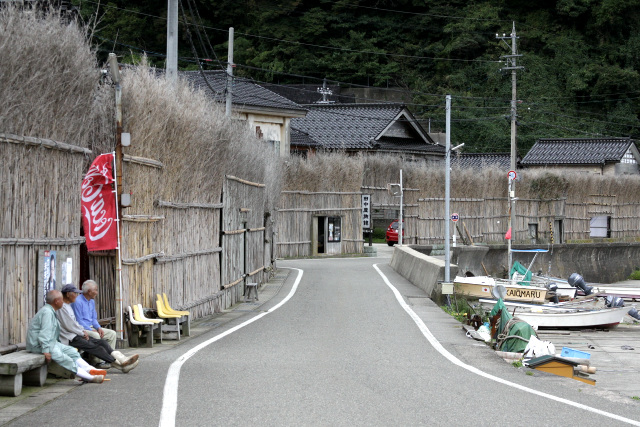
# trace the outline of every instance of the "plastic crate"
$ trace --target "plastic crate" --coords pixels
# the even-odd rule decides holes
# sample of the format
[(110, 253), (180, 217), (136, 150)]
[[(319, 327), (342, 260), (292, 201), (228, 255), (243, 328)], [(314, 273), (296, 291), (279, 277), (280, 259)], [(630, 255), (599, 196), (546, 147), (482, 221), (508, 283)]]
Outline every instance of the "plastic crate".
[(568, 347), (562, 347), (561, 356), (562, 357), (570, 357), (575, 358), (590, 359), (590, 353), (578, 350), (573, 349)]

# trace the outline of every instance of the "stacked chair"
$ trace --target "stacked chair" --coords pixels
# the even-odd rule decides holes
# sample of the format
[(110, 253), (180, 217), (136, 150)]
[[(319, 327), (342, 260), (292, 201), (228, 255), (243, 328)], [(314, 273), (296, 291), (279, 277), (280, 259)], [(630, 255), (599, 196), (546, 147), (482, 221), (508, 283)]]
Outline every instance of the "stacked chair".
[(174, 310), (170, 305), (167, 296), (163, 293), (162, 297), (158, 293), (156, 303), (158, 317), (164, 320), (164, 322), (161, 327), (163, 338), (168, 339), (175, 339), (180, 340), (181, 335), (190, 336), (190, 321), (191, 319), (189, 311), (184, 311)]

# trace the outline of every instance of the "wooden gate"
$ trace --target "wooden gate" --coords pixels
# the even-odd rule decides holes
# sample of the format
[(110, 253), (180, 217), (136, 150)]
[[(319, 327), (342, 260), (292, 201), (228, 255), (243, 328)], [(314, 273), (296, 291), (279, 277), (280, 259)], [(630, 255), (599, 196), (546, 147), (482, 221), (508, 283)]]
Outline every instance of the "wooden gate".
[(230, 306), (242, 297), (245, 283), (253, 282), (260, 283), (265, 282), (265, 259), (270, 258), (265, 256), (265, 242), (271, 239), (265, 239), (265, 217), (264, 213), (265, 185), (244, 180), (227, 174), (224, 181), (223, 190), (222, 245), (221, 283), (223, 287), (230, 291), (225, 293), (226, 305)]

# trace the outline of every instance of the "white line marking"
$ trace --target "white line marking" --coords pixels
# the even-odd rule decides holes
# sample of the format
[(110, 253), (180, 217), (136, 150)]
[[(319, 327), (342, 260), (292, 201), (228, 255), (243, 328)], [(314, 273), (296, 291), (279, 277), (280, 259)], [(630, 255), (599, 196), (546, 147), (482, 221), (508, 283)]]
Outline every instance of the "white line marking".
[(178, 391), (180, 371), (183, 364), (200, 350), (217, 341), (246, 326), (276, 310), (286, 303), (295, 293), (303, 275), (303, 270), (295, 268), (288, 268), (298, 271), (298, 275), (290, 292), (282, 301), (267, 311), (263, 312), (248, 320), (202, 343), (188, 351), (182, 355), (172, 363), (168, 371), (163, 393), (163, 403), (159, 423), (159, 427), (174, 427), (177, 409)]
[(391, 283), (378, 267), (376, 263), (373, 266), (381, 277), (394, 294), (401, 307), (406, 311), (416, 324), (419, 329), (429, 342), (437, 351), (451, 362), (473, 373), (505, 385), (546, 398), (614, 419), (623, 422), (633, 425), (640, 426), (640, 422), (594, 408), (566, 399), (558, 397), (508, 381), (482, 371), (470, 365), (466, 364), (447, 351), (434, 336), (421, 319), (404, 300), (401, 294)]

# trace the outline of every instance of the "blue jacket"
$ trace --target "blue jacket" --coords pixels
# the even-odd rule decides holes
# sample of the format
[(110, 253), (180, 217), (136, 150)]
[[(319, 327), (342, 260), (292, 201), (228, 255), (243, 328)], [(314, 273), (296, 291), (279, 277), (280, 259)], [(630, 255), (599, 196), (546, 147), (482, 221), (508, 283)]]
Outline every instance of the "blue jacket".
[(89, 330), (93, 329), (97, 330), (101, 327), (97, 320), (97, 314), (95, 308), (95, 301), (86, 299), (82, 293), (77, 298), (75, 302), (71, 305), (75, 314), (76, 320), (85, 330)]

